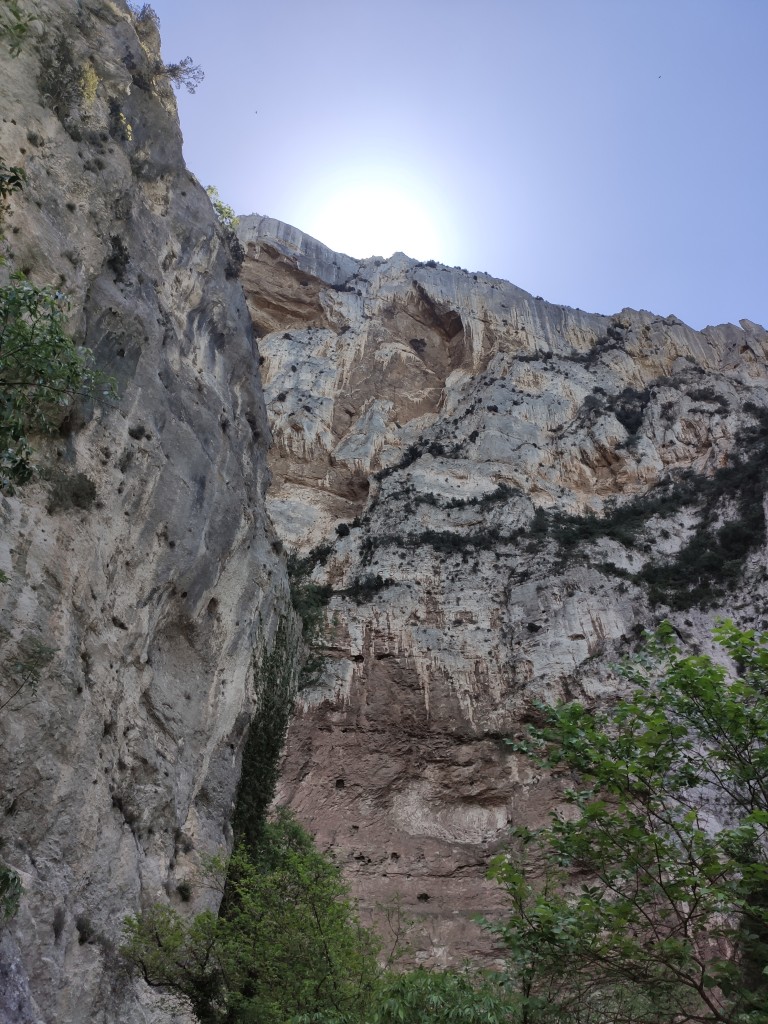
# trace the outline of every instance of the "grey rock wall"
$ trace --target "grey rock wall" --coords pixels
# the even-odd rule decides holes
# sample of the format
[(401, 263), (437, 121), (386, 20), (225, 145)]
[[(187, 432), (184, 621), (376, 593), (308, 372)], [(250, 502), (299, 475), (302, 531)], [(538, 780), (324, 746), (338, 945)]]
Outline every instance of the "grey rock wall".
[[(259, 341), (267, 404), (275, 443), (270, 455), (275, 480), (267, 502), (285, 543), (312, 559), (314, 581), (333, 588), (327, 611), (327, 668), (321, 687), (306, 693), (290, 728), (279, 796), (340, 859), (365, 909), (399, 896), (416, 921), (415, 958), (438, 965), (494, 953), (471, 919), (503, 910), (499, 890), (484, 878), (488, 857), (505, 843), (509, 825), (542, 821), (557, 798), (552, 782), (509, 753), (500, 738), (517, 733), (542, 699), (610, 697), (623, 684), (611, 666), (636, 644), (643, 629), (669, 615), (692, 649), (705, 647), (713, 619), (725, 612), (745, 626), (768, 627), (764, 500), (768, 434), (768, 333), (748, 321), (693, 331), (676, 318), (627, 309), (608, 317), (550, 304), (498, 279), (403, 256), (350, 262), (296, 231), (266, 218), (245, 218), (242, 239), (248, 250), (243, 279)], [(695, 559), (684, 560), (693, 537), (711, 538), (728, 521), (733, 551), (747, 540), (747, 555), (699, 585)], [(619, 520), (612, 511), (645, 496), (635, 516)], [(683, 586), (670, 588), (664, 566), (674, 563)], [(582, 527), (587, 514), (597, 516), (592, 532)], [(735, 586), (719, 587), (730, 571)]]
[[(0, 804), (2, 857), (20, 873), (26, 894), (0, 945), (0, 1020), (66, 1023), (170, 1020), (151, 994), (126, 977), (115, 954), (124, 915), (160, 898), (181, 907), (180, 883), (192, 882), (194, 910), (205, 900), (194, 886), (201, 857), (226, 849), (241, 743), (254, 704), (252, 656), (271, 631), (286, 585), (264, 508), (269, 432), (258, 376), (252, 332), (240, 284), (228, 278), (229, 259), (208, 198), (183, 163), (175, 100), (167, 79), (155, 74), (160, 42), (152, 20), (137, 24), (124, 3), (113, 0), (41, 0), (39, 31), (14, 61), (4, 54), (0, 88), (0, 157), (25, 168), (29, 179), (5, 222), (15, 265), (70, 296), (70, 333), (93, 349), (101, 366), (118, 379), (118, 401), (75, 411), (57, 437), (39, 443), (39, 460), (51, 481), (41, 480), (0, 501), (0, 566), (10, 578), (0, 591), (4, 673), (0, 693), (9, 695), (8, 663), (33, 638), (56, 649), (35, 693), (26, 688), (0, 712)], [(68, 488), (78, 472), (96, 485), (90, 507), (67, 507)], [(55, 480), (65, 498), (51, 499)]]

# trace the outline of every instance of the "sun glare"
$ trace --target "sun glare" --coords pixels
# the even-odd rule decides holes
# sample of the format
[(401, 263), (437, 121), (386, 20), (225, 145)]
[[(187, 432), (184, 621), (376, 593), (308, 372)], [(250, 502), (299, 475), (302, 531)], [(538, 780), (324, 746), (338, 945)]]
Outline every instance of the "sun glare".
[(442, 258), (446, 248), (445, 222), (433, 197), (429, 198), (418, 188), (399, 181), (371, 178), (346, 183), (337, 181), (316, 194), (302, 228), (331, 248), (357, 258), (373, 256), (389, 256), (398, 250), (418, 259)]

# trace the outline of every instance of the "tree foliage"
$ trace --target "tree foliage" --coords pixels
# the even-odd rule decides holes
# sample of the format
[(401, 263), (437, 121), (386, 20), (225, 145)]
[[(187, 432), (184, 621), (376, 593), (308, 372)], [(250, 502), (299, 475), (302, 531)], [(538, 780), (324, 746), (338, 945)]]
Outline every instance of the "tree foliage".
[(371, 1024), (502, 1024), (510, 1019), (510, 1007), (501, 978), (468, 971), (432, 971), (422, 968), (399, 974), (392, 973), (385, 976), (370, 1017)]
[[(203, 1024), (281, 1024), (297, 1017), (327, 1012), (360, 1020), (363, 1008), (369, 1004), (379, 973), (376, 961), (377, 945), (372, 935), (359, 924), (338, 867), (316, 850), (310, 837), (285, 812), (264, 826), (258, 850), (237, 849), (228, 867), (222, 912), (218, 917), (206, 911), (187, 922), (170, 907), (159, 905), (126, 921), (123, 953), (150, 985), (159, 987), (189, 1005)], [(221, 884), (226, 869), (219, 863), (217, 874)]]
[(187, 56), (178, 62), (163, 64), (158, 67), (157, 72), (165, 77), (177, 88), (184, 87), (189, 94), (194, 94), (206, 76), (200, 65), (195, 65), (191, 57)]
[[(4, 658), (0, 665), (2, 676), (0, 684), (0, 715), (9, 707), (18, 711), (18, 703), (14, 705), (18, 698), (34, 696), (41, 677), (42, 670), (48, 666), (57, 650), (44, 644), (38, 637), (26, 636), (16, 646), (11, 655)], [(7, 636), (6, 631), (0, 629), (0, 640), (5, 640)]]
[[(23, 168), (19, 166), (8, 166), (0, 158), (0, 223), (4, 216), (8, 211), (7, 201), (10, 196), (22, 189), (26, 178), (26, 174)], [(4, 235), (0, 234), (0, 241), (4, 240)]]
[(706, 655), (683, 656), (674, 642), (673, 628), (665, 624), (641, 656), (623, 669), (638, 689), (608, 712), (595, 712), (578, 703), (540, 710), (546, 722), (515, 746), (570, 781), (562, 808), (545, 828), (516, 830), (517, 851), (495, 859), (490, 873), (507, 889), (513, 912), (496, 930), (505, 943), (522, 1021), (631, 1022), (715, 1021), (730, 1024), (766, 1024), (768, 1015), (768, 634), (741, 632), (728, 621), (717, 628), (714, 636), (737, 669), (732, 673)]

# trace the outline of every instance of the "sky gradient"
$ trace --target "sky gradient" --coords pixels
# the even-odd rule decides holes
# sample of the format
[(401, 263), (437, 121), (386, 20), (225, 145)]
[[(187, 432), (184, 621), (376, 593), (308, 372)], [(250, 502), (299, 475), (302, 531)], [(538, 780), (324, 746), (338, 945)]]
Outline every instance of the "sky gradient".
[(627, 306), (676, 315), (696, 328), (746, 318), (768, 326), (768, 0), (331, 0), (152, 0), (160, 19), (166, 61), (191, 55), (207, 74), (196, 95), (178, 94), (187, 163), (204, 185), (214, 184), (239, 214), (260, 213), (280, 218), (351, 256), (390, 255), (394, 250), (500, 276), (550, 301), (608, 314)]

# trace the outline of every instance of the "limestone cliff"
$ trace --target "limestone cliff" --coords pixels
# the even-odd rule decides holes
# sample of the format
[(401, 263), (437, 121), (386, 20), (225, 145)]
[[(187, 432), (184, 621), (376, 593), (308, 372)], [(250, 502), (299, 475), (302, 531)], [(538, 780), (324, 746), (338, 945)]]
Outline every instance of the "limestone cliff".
[(253, 654), (273, 627), (275, 609), (285, 598), (285, 579), (264, 509), (268, 429), (245, 302), (209, 200), (183, 163), (174, 96), (160, 64), (158, 31), (152, 17), (134, 18), (121, 0), (38, 0), (38, 29), (13, 61), (4, 51), (0, 90), (0, 157), (26, 170), (27, 182), (4, 224), (16, 267), (69, 296), (71, 334), (93, 349), (102, 368), (117, 377), (119, 400), (70, 415), (57, 438), (39, 444), (44, 478), (1, 501), (0, 567), (10, 578), (0, 591), (3, 656), (2, 704), (8, 696), (13, 662), (36, 642), (56, 649), (35, 692), (27, 687), (0, 712), (0, 833), (3, 859), (20, 873), (25, 891), (20, 911), (3, 934), (0, 950), (0, 1022), (154, 1021), (170, 1019), (123, 974), (114, 952), (124, 915), (162, 897), (180, 905), (202, 857), (226, 848), (241, 743), (253, 705)]
[(290, 729), (280, 796), (342, 861), (357, 894), (368, 909), (399, 894), (417, 919), (417, 957), (428, 962), (458, 962), (490, 948), (469, 917), (498, 910), (499, 892), (483, 878), (488, 855), (504, 841), (508, 824), (541, 820), (553, 802), (549, 780), (536, 778), (499, 741), (535, 711), (535, 702), (571, 694), (596, 699), (621, 685), (610, 666), (635, 643), (642, 629), (670, 615), (686, 642), (701, 646), (720, 608), (745, 624), (768, 625), (764, 505), (768, 425), (768, 333), (749, 321), (695, 332), (675, 318), (626, 309), (611, 317), (549, 304), (499, 279), (406, 258), (352, 260), (271, 219), (246, 216), (239, 231), (248, 253), (242, 274), (256, 331), (274, 443), (269, 509), (281, 537), (310, 561), (315, 582), (329, 587), (327, 666), (322, 686), (307, 693)]

